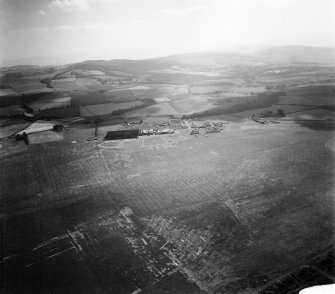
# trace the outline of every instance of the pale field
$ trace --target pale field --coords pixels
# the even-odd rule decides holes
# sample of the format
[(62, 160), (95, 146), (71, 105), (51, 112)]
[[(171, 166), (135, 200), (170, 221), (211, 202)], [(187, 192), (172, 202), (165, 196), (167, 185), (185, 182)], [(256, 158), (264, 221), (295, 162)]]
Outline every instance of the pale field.
[(104, 94), (106, 98), (120, 102), (125, 101), (129, 101), (142, 100), (149, 99), (153, 100), (156, 98), (161, 98), (167, 96), (164, 92), (159, 89), (147, 86), (126, 86), (128, 87), (124, 87), (110, 90), (105, 92)]
[(65, 78), (71, 78), (75, 77), (76, 74), (80, 74), (80, 75), (89, 77), (90, 76), (94, 77), (95, 76), (104, 76), (105, 74), (104, 72), (97, 70), (91, 70), (73, 69), (75, 70), (70, 70), (65, 72), (58, 76), (58, 77)]
[(136, 97), (144, 94), (151, 90), (152, 90), (152, 88), (147, 86), (137, 86), (133, 87), (130, 87), (129, 89), (133, 94)]
[(90, 70), (88, 71), (84, 71), (83, 73), (85, 74), (97, 76), (104, 76), (105, 74), (104, 72), (97, 70)]
[(266, 89), (264, 85), (258, 85), (257, 87), (253, 87), (246, 85), (245, 86), (237, 87), (233, 87), (232, 90), (233, 93), (245, 93), (243, 94), (248, 93), (261, 93), (266, 91)]
[(250, 97), (250, 94), (243, 93), (229, 92), (225, 92), (227, 93), (222, 93), (215, 95), (216, 97), (221, 98), (234, 98), (236, 100), (237, 98)]
[(148, 90), (152, 89), (153, 88), (148, 86), (142, 85), (137, 85), (139, 86), (130, 87), (129, 89), (133, 91)]
[(156, 73), (174, 74), (181, 74), (194, 75), (198, 75), (212, 77), (220, 77), (221, 75), (220, 73), (214, 72), (202, 72), (185, 70), (167, 69), (164, 69), (160, 70), (154, 70), (149, 72)]
[(172, 100), (166, 97), (162, 97), (160, 98), (154, 98), (154, 101), (157, 103), (159, 103), (171, 101)]
[(191, 94), (208, 94), (215, 93), (228, 92), (233, 87), (229, 86), (193, 86), (189, 88)]
[(238, 78), (233, 78), (231, 79), (221, 79), (209, 80), (205, 80), (193, 83), (192, 82), (192, 86), (209, 86), (214, 85), (219, 86), (223, 86), (228, 83), (235, 84), (243, 84), (247, 83), (242, 79)]
[(103, 76), (99, 76), (99, 79), (102, 80), (108, 80), (106, 81), (111, 80), (124, 80), (125, 78), (126, 77), (116, 76), (110, 75), (107, 75)]
[(213, 106), (213, 104), (208, 96), (197, 96), (199, 95), (195, 96), (185, 99), (174, 101), (169, 102), (169, 104), (173, 106), (179, 113), (184, 114), (203, 111), (209, 109)]
[(91, 78), (76, 78), (72, 77), (70, 78), (58, 79), (52, 80), (51, 84), (53, 88), (57, 90), (58, 91), (62, 91), (66, 92), (78, 90), (83, 90), (98, 89), (105, 88), (100, 82), (95, 79)]
[(29, 134), (28, 137), (29, 144), (38, 144), (57, 141), (62, 141), (63, 139), (63, 132), (47, 131), (42, 131), (44, 132), (40, 132)]
[(27, 134), (45, 131), (52, 130), (54, 125), (59, 124), (58, 122), (54, 121), (48, 121), (38, 120), (33, 123), (25, 129), (21, 131), (17, 134), (22, 135), (23, 135), (24, 131)]
[(35, 101), (32, 102), (27, 104), (27, 106), (31, 108), (35, 111), (48, 109), (53, 108), (67, 107), (71, 106), (71, 97), (61, 97), (63, 98), (58, 98), (45, 100)]
[(127, 118), (136, 117), (142, 117), (144, 118), (152, 116), (170, 116), (168, 115), (180, 116), (180, 114), (174, 107), (169, 104), (169, 102), (165, 102), (149, 106), (145, 108), (139, 109), (125, 113)]
[(4, 89), (0, 89), (0, 97), (5, 96), (9, 96), (18, 95), (18, 94), (14, 89), (10, 88), (6, 88)]
[(186, 94), (190, 91), (188, 91), (188, 86), (186, 85), (179, 85), (161, 84), (149, 84), (148, 86), (159, 90), (167, 94), (172, 96), (173, 95)]
[(127, 117), (139, 117), (144, 116), (142, 117), (155, 116), (167, 116), (171, 115), (180, 117), (184, 114), (189, 114), (195, 112), (200, 112), (208, 109), (212, 107), (214, 103), (210, 102), (210, 97), (197, 95), (198, 96), (193, 96), (180, 100), (171, 101), (159, 103), (160, 104), (150, 106), (127, 113)]

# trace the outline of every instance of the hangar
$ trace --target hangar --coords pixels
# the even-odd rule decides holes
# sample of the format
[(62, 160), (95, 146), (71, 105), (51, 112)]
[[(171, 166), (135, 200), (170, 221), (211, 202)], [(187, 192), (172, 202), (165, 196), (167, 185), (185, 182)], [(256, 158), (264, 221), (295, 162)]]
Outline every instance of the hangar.
[(108, 131), (105, 137), (104, 136), (104, 140), (113, 140), (126, 139), (130, 139), (137, 138), (139, 135), (139, 129), (132, 129), (130, 130), (126, 130), (112, 131)]

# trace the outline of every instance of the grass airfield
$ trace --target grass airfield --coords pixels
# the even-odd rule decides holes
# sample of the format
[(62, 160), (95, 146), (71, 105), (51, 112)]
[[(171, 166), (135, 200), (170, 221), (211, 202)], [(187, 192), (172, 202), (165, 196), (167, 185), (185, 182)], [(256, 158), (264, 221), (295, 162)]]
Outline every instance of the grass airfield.
[(175, 134), (112, 142), (93, 142), (71, 143), (71, 137), (60, 142), (26, 146), (24, 150), (1, 150), (1, 182), (6, 184), (1, 186), (3, 208), (1, 218), (4, 229), (3, 252), (4, 284), (9, 293), (35, 293), (39, 291), (57, 293), (132, 293), (141, 289), (142, 293), (158, 293), (164, 289), (171, 292), (172, 286), (187, 293), (228, 293), (243, 291), (256, 294), (282, 275), (294, 270), (325, 251), (333, 242), (334, 153), (331, 147), (333, 136), (331, 131), (319, 131), (293, 123), (261, 125), (248, 119), (237, 123), (230, 123), (222, 133), (191, 136), (184, 130), (178, 130)]

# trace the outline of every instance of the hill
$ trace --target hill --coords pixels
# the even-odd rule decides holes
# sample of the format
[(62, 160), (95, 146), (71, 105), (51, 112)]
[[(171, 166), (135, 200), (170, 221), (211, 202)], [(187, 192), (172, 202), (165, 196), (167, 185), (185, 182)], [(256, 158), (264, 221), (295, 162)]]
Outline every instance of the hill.
[[(306, 46), (284, 46), (282, 47), (274, 47), (257, 51), (252, 54), (243, 54), (219, 52), (206, 52), (179, 54), (158, 58), (139, 60), (122, 59), (104, 60), (88, 60), (69, 64), (62, 67), (77, 70), (99, 70), (107, 74), (111, 71), (116, 71), (125, 72), (133, 74), (176, 67), (182, 68), (199, 67), (207, 67), (214, 68), (233, 65), (256, 65), (272, 63), (298, 63), (335, 64), (335, 48), (310, 47)], [(35, 66), (24, 66), (25, 71), (29, 70), (42, 71)], [(12, 71), (23, 71), (18, 67), (7, 67)], [(35, 58), (31, 64), (38, 64)], [(24, 64), (29, 64), (28, 60), (24, 60)], [(49, 64), (53, 64), (51, 60)]]
[(164, 58), (155, 58), (157, 59), (137, 60), (118, 59), (114, 60), (91, 60), (78, 63), (72, 65), (72, 69), (89, 70), (98, 70), (103, 72), (107, 74), (113, 71), (117, 71), (131, 73), (139, 73), (148, 71), (152, 70), (156, 70), (168, 68), (178, 64), (176, 63), (178, 62)]
[(195, 53), (179, 54), (167, 57), (169, 59), (189, 66), (192, 65), (197, 65), (206, 66), (217, 67), (234, 64), (248, 64), (253, 63), (256, 61), (254, 57), (249, 55), (243, 54), (230, 53), (214, 52), (203, 52), (201, 53)]
[(306, 46), (285, 46), (283, 47), (277, 47), (261, 50), (253, 54), (254, 57), (265, 62), (290, 63), (307, 63), (330, 64), (335, 64), (335, 48), (308, 47)]

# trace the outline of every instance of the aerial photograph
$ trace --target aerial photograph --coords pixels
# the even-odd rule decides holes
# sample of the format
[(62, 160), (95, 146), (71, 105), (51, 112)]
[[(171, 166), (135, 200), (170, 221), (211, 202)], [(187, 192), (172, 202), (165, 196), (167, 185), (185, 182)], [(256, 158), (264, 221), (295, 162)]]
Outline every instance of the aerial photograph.
[(335, 280), (335, 1), (330, 0), (0, 0), (0, 294), (297, 294), (310, 286), (331, 287)]

